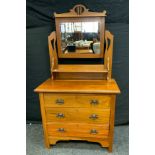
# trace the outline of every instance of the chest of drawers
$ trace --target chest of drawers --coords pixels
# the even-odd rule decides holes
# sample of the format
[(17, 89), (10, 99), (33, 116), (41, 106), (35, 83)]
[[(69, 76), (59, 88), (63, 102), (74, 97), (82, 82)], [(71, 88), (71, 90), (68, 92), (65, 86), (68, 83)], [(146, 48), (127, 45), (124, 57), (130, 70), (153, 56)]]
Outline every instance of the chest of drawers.
[(106, 81), (102, 80), (92, 81), (65, 81), (61, 80), (59, 81), (49, 79), (34, 90), (39, 93), (42, 119), (45, 141), (45, 145), (48, 149), (52, 145), (56, 144), (57, 141), (72, 140), (84, 140), (92, 142), (96, 142), (100, 143), (102, 147), (107, 147), (110, 152), (112, 151), (113, 136), (114, 126), (115, 102), (116, 94), (120, 93), (120, 91), (115, 81), (115, 80)]

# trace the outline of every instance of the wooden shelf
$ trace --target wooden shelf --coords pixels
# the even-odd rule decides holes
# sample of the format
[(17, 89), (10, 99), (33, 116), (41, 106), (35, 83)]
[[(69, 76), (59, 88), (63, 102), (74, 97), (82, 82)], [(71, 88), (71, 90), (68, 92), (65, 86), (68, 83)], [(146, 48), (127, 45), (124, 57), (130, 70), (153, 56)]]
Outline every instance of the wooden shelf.
[(105, 66), (103, 65), (82, 65), (84, 64), (77, 65), (71, 64), (73, 65), (58, 65), (58, 68), (51, 71), (54, 72), (74, 72), (78, 73), (76, 72), (81, 73), (85, 72), (88, 73), (106, 73), (109, 71), (103, 67)]

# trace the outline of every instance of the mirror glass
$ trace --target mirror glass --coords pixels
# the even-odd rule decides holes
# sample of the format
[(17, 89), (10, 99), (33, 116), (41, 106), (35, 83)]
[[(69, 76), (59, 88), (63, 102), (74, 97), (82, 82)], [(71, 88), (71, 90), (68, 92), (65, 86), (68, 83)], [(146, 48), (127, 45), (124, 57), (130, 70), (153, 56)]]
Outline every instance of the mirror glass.
[(72, 53), (87, 54), (100, 54), (100, 26), (98, 21), (93, 21), (95, 22), (65, 22), (60, 24), (61, 36), (61, 49), (64, 54), (68, 53)]

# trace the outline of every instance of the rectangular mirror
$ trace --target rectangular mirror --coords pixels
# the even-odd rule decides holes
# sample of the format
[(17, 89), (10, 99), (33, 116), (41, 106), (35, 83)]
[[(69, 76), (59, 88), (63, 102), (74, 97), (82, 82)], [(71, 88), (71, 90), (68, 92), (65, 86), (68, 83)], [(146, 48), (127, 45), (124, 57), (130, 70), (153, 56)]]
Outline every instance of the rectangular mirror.
[(100, 54), (100, 26), (98, 21), (94, 21), (90, 22), (64, 22), (60, 24), (61, 38), (61, 49), (62, 53), (66, 54), (70, 53), (89, 54)]
[(105, 21), (106, 11), (100, 12), (92, 12), (87, 9), (82, 5), (78, 5), (71, 9), (70, 12), (58, 14), (56, 13), (54, 14), (56, 18), (56, 28), (57, 46), (58, 54), (59, 58), (103, 58), (104, 56), (104, 41)]

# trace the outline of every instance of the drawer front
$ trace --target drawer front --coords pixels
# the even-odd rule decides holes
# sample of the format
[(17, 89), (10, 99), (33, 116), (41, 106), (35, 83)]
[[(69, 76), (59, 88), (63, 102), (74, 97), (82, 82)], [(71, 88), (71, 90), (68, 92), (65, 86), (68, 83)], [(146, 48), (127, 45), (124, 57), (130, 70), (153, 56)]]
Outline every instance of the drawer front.
[(75, 122), (96, 123), (109, 123), (110, 111), (110, 109), (105, 109), (81, 108), (45, 108), (46, 112), (46, 116), (47, 122)]
[(59, 94), (45, 93), (44, 96), (45, 106), (48, 107), (76, 107), (87, 108), (91, 107), (102, 108), (109, 108), (110, 106), (111, 96), (109, 95), (99, 95), (83, 94), (75, 94), (77, 95), (71, 94)]
[(107, 138), (109, 133), (109, 125), (103, 125), (89, 124), (85, 124), (69, 123), (51, 123), (53, 124), (48, 124), (47, 127), (48, 136), (59, 137), (89, 137), (100, 138), (104, 139), (102, 138)]

